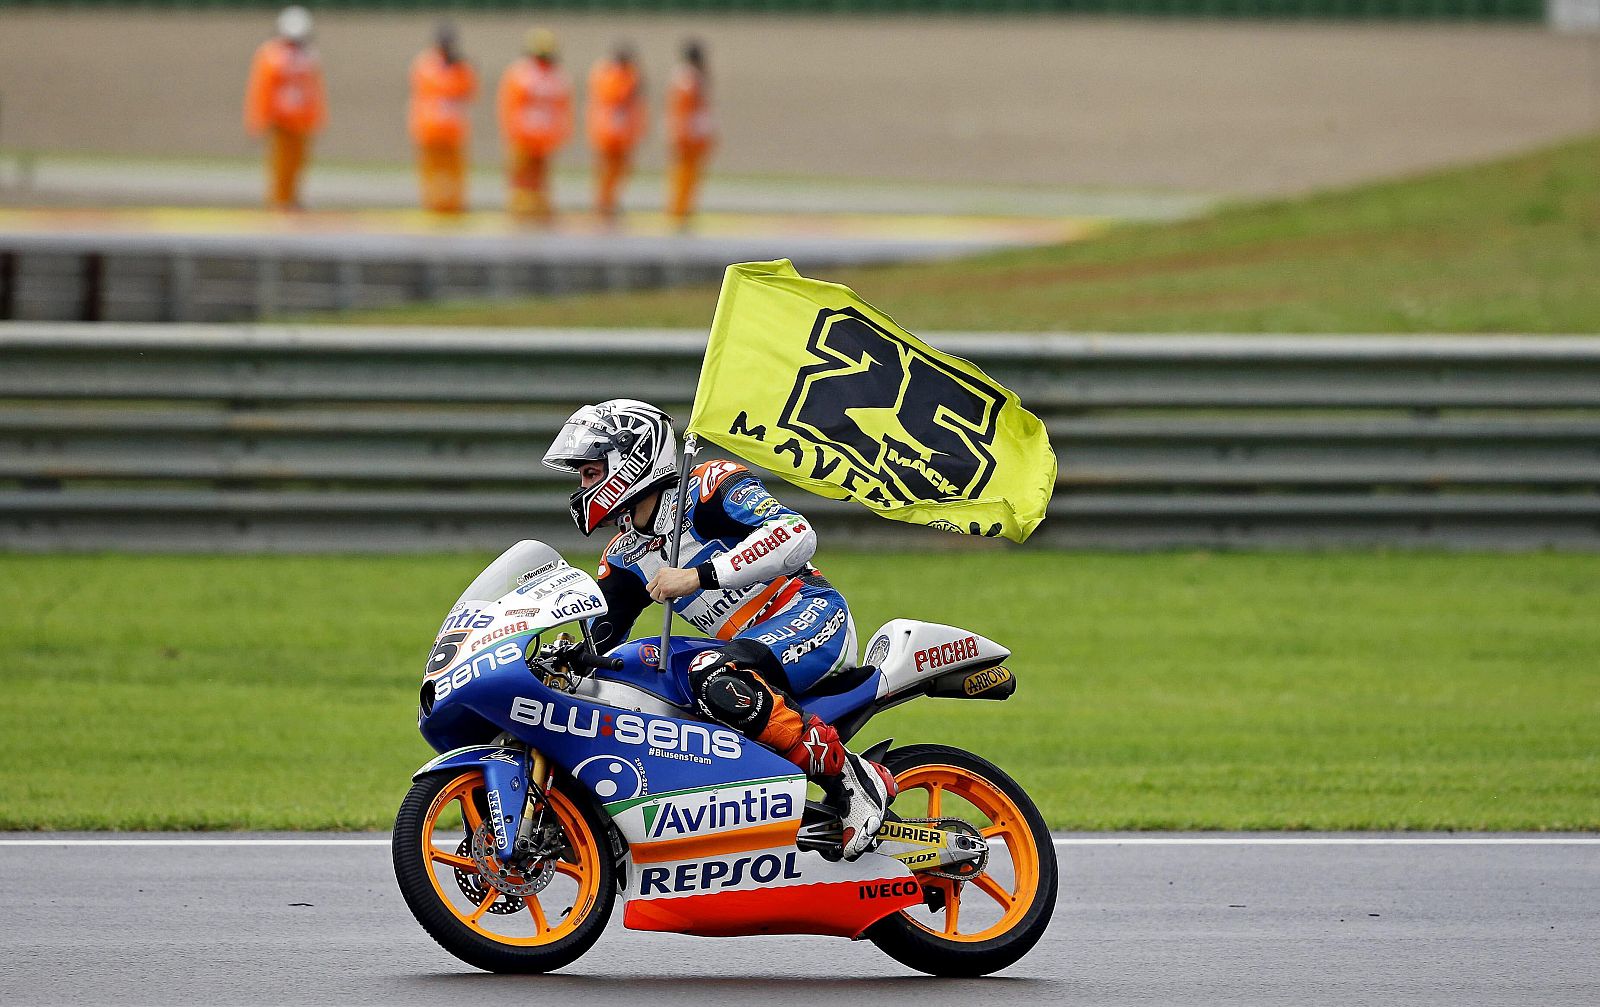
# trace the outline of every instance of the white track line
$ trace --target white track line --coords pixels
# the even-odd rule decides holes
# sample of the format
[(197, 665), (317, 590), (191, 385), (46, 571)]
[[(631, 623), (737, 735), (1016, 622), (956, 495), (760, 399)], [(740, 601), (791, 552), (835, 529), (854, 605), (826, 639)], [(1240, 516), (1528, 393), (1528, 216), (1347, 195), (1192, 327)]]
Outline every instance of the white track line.
[[(1060, 837), (1053, 840), (1055, 846), (1406, 846), (1473, 846), (1600, 845), (1600, 836), (1542, 837), (1370, 837), (1254, 837), (1140, 836), (1136, 837)], [(233, 839), (117, 838), (113, 839), (0, 839), (0, 847), (59, 847), (63, 846), (136, 847), (238, 847), (261, 846), (296, 847), (357, 847), (390, 846), (389, 839)]]

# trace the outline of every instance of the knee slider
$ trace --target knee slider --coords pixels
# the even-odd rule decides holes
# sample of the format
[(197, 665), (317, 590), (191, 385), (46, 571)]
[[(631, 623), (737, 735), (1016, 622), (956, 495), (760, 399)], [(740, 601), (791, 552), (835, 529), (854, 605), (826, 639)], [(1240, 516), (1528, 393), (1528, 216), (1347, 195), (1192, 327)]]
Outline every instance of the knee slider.
[[(701, 654), (689, 665), (688, 678), (697, 709), (701, 715), (731, 727), (750, 737), (756, 737), (765, 729), (777, 702), (777, 696), (765, 677), (768, 664), (777, 666), (777, 674), (782, 677), (782, 668), (770, 650), (757, 641), (735, 639), (720, 649)], [(785, 682), (787, 678), (779, 677), (778, 682)]]
[(729, 669), (708, 676), (696, 696), (702, 714), (750, 736), (760, 733), (770, 716), (772, 707), (772, 696), (749, 678), (747, 673), (734, 669)]

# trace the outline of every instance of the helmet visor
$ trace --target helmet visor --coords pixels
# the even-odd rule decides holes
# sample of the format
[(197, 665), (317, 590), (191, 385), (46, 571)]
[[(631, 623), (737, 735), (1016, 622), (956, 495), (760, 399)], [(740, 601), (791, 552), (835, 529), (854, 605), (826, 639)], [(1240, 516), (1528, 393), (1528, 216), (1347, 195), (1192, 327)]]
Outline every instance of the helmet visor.
[(603, 460), (612, 447), (611, 438), (605, 433), (586, 422), (569, 420), (562, 428), (542, 460), (545, 465), (556, 469), (574, 470), (583, 462)]

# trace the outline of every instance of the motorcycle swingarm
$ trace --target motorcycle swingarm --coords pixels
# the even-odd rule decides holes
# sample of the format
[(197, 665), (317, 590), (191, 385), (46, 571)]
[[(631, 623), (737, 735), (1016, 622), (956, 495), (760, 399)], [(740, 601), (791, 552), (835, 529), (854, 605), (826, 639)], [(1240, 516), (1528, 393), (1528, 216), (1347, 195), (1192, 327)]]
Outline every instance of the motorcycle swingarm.
[[(957, 820), (921, 821), (886, 821), (876, 834), (879, 842), (874, 851), (898, 859), (914, 872), (931, 871), (945, 877), (961, 877), (979, 873), (986, 864), (989, 848), (983, 838), (968, 831), (971, 827)], [(962, 827), (954, 828), (939, 827), (948, 824)]]
[[(942, 876), (960, 878), (978, 874), (986, 865), (989, 851), (987, 843), (979, 836), (972, 833), (972, 827), (956, 819), (895, 821), (887, 821), (876, 833), (879, 841), (873, 851), (898, 859), (914, 872), (931, 871)], [(837, 857), (841, 841), (839, 821), (825, 805), (808, 800), (805, 819), (797, 838), (797, 846)]]

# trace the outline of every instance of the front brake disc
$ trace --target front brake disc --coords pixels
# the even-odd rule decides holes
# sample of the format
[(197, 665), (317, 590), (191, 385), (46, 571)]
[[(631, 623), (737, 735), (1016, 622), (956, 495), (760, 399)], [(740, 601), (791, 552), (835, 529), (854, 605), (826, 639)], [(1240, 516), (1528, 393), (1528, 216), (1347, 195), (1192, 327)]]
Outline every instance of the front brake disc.
[[(492, 891), (499, 891), (485, 885), (482, 873), (469, 873), (458, 867), (454, 871), (454, 877), (460, 891), (475, 905), (481, 905)], [(518, 896), (501, 893), (500, 898), (489, 907), (488, 912), (497, 915), (509, 915), (522, 911), (525, 907), (525, 900)], [(466, 857), (470, 855), (471, 839), (463, 838), (456, 851), (457, 856)]]
[[(537, 894), (549, 885), (556, 872), (555, 857), (533, 857), (525, 864), (500, 862), (497, 857), (492, 823), (486, 819), (480, 824), (471, 841), (471, 857), (479, 871), (479, 881), (506, 895), (519, 897)], [(491, 907), (491, 911), (498, 911), (498, 905)], [(520, 898), (517, 910), (522, 907)]]

